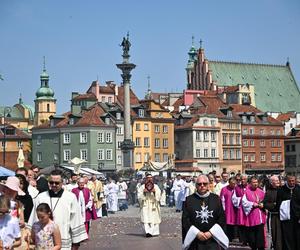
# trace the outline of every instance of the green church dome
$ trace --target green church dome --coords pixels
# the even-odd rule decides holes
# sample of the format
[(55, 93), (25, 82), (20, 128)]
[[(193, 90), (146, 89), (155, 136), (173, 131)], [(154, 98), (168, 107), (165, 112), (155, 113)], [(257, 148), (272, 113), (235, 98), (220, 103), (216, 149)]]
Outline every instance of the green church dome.
[(53, 98), (54, 96), (54, 92), (51, 88), (47, 87), (40, 87), (36, 92), (36, 98)]

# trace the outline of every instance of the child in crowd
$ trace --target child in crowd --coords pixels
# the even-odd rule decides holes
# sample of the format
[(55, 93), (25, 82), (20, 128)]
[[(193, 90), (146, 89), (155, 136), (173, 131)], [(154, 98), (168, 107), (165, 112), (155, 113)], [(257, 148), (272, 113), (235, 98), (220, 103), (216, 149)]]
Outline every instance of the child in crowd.
[[(39, 204), (36, 210), (39, 221), (34, 223), (32, 227), (31, 234), (31, 240), (34, 245), (36, 250), (47, 249), (56, 250), (60, 250), (61, 248), (61, 237), (60, 232), (58, 227), (53, 221), (53, 217), (52, 212), (48, 204), (44, 203), (40, 203), (42, 204)], [(28, 236), (27, 241), (29, 241), (29, 237)]]
[(10, 201), (6, 196), (2, 195), (1, 197), (0, 195), (0, 249), (11, 249), (15, 247), (17, 247), (21, 245), (21, 235), (20, 230), (19, 223), (18, 219), (11, 216), (10, 213)]

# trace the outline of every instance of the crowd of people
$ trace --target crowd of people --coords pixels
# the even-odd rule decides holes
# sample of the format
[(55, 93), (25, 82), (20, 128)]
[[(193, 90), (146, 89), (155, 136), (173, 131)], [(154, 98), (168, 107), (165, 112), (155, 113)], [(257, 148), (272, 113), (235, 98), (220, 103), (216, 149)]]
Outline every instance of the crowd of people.
[[(142, 225), (146, 238), (160, 235), (159, 226), (161, 222), (161, 206), (173, 207), (175, 213), (182, 213), (182, 237), (184, 249), (226, 249), (229, 242), (238, 242), (253, 249), (295, 250), (300, 248), (300, 187), (295, 176), (289, 175), (284, 177), (275, 175), (258, 177), (239, 174), (232, 176), (225, 172), (220, 175), (213, 173), (196, 177), (178, 175), (174, 178), (166, 178), (146, 173), (144, 178), (118, 179), (109, 178), (105, 181), (94, 176), (79, 175), (72, 173), (69, 179), (64, 178), (60, 170), (53, 170), (47, 179), (36, 165), (30, 169), (22, 168), (16, 169), (16, 176), (8, 177), (6, 181), (0, 184), (0, 249), (47, 249), (79, 249), (81, 243), (89, 238), (91, 221), (108, 215), (127, 210), (129, 205), (140, 207)], [(267, 241), (270, 233), (272, 241)]]

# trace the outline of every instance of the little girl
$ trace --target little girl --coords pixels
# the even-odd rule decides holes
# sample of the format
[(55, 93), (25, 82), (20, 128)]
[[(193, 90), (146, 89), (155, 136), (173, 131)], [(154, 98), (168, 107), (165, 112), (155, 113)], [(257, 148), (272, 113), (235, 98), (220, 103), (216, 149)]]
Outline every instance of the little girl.
[(33, 243), (36, 247), (34, 248), (37, 250), (47, 249), (56, 250), (60, 250), (61, 248), (61, 237), (60, 232), (58, 227), (53, 221), (53, 217), (52, 212), (48, 204), (44, 203), (40, 203), (42, 204), (39, 204), (36, 210), (39, 221), (34, 223), (32, 227), (31, 234), (31, 239)]
[(9, 214), (10, 212), (10, 201), (6, 196), (2, 195), (1, 197), (0, 195), (0, 249), (13, 249), (11, 248), (20, 246), (21, 242), (21, 235), (20, 230), (19, 223), (18, 219), (13, 217)]

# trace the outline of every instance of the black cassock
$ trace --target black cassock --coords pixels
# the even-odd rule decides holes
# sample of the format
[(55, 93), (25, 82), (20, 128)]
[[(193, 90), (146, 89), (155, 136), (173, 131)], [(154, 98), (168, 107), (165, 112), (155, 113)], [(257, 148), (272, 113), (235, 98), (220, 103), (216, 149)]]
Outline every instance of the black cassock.
[[(225, 214), (221, 202), (220, 198), (215, 194), (211, 193), (206, 197), (201, 197), (196, 192), (195, 194), (188, 196), (184, 204), (182, 216), (182, 240), (184, 241), (186, 235), (190, 227), (193, 225), (198, 228), (202, 232), (207, 232), (217, 223), (223, 228), (225, 228)], [(189, 250), (200, 250), (204, 249), (207, 250), (215, 250), (219, 249), (217, 242), (212, 238), (206, 241), (201, 241), (196, 238), (192, 243)]]
[(279, 211), (281, 203), (286, 200), (291, 200), (290, 220), (281, 221), (282, 241), (282, 249), (287, 250), (299, 250), (300, 248), (300, 225), (298, 222), (297, 216), (300, 220), (300, 213), (297, 208), (300, 208), (300, 196), (299, 198), (300, 192), (300, 187), (296, 185), (295, 188), (291, 189), (286, 186), (288, 185), (284, 185), (279, 189), (277, 193), (277, 197), (276, 206), (278, 211)]

